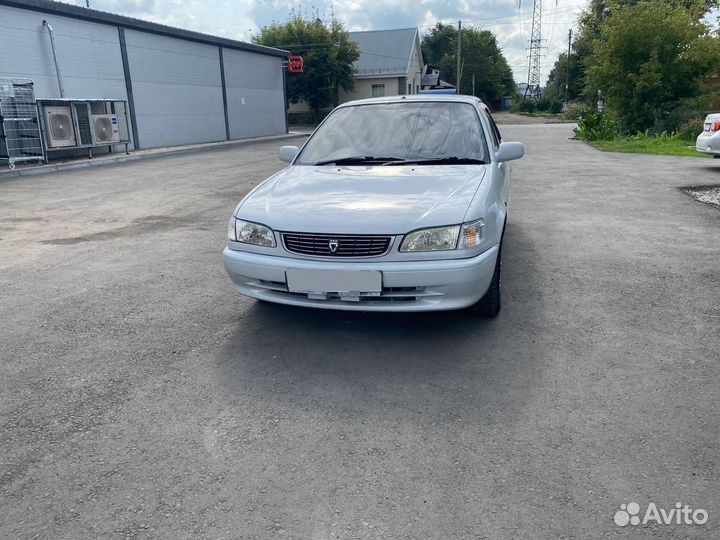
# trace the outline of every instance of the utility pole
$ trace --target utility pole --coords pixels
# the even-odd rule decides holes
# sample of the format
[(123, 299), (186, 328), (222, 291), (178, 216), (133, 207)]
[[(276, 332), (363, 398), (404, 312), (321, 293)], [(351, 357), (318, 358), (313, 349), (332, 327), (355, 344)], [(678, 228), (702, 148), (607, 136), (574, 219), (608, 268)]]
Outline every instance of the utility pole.
[(472, 94), (474, 98), (475, 96), (475, 75), (473, 72), (472, 79)]
[(569, 100), (569, 87), (570, 65), (571, 44), (572, 34), (572, 29), (569, 29), (568, 36), (568, 49), (566, 61), (566, 72), (565, 95), (565, 102), (567, 103)]
[(462, 39), (462, 30), (461, 21), (458, 21), (458, 30), (457, 53), (457, 60), (456, 93), (458, 95), (460, 95), (461, 73), (461, 55), (462, 45), (461, 47)]

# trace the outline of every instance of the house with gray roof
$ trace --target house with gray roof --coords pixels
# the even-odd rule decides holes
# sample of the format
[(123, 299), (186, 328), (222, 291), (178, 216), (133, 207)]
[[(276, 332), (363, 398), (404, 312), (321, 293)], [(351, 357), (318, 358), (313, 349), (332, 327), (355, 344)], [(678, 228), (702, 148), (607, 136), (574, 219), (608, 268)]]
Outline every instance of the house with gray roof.
[(413, 27), (404, 29), (350, 32), (350, 38), (357, 43), (361, 55), (355, 64), (354, 90), (350, 92), (341, 91), (339, 97), (340, 103), (362, 98), (417, 94), (421, 88), (424, 66), (418, 29)]
[[(354, 100), (375, 97), (416, 94), (422, 89), (422, 79), (426, 69), (422, 55), (419, 33), (417, 28), (405, 29), (349, 32), (350, 38), (357, 43), (361, 55), (355, 63), (354, 88), (352, 92), (339, 91), (338, 104)], [(292, 121), (304, 121), (310, 109), (305, 101), (289, 104), (289, 114)]]

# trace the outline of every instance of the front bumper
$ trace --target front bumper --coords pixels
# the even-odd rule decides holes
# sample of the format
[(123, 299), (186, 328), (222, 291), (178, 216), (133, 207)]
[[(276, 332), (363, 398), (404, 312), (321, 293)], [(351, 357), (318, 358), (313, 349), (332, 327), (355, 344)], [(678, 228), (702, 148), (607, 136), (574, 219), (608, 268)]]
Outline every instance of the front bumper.
[[(493, 276), (498, 249), (497, 245), (477, 256), (465, 259), (435, 260), (408, 262), (347, 262), (321, 261), (291, 258), (232, 250), (226, 247), (223, 254), (225, 268), (238, 292), (249, 297), (283, 304), (331, 309), (367, 311), (431, 311), (460, 309), (476, 303), (487, 291)], [(382, 274), (382, 291), (379, 296), (362, 296), (354, 301), (344, 300), (337, 295), (330, 295), (324, 300), (310, 299), (307, 294), (288, 292), (286, 272), (289, 268), (313, 270), (379, 270)]]
[(716, 132), (704, 132), (697, 137), (696, 144), (696, 150), (699, 152), (715, 155), (720, 155), (720, 131)]

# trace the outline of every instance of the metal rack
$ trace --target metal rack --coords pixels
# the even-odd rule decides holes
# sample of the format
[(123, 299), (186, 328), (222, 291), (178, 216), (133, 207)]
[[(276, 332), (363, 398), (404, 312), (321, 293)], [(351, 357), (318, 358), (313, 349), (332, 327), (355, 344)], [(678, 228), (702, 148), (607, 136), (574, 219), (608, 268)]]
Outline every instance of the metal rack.
[(37, 110), (34, 93), (33, 82), (28, 79), (0, 78), (0, 160), (6, 161), (10, 169), (14, 169), (16, 163), (21, 162), (35, 161), (42, 162), (45, 156), (43, 147)]

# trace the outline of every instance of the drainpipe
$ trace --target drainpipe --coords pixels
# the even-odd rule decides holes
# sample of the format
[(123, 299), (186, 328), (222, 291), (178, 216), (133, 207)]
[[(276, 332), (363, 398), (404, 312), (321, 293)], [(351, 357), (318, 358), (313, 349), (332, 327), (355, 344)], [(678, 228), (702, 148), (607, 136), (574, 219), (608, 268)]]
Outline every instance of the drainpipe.
[(53, 29), (47, 20), (43, 20), (43, 26), (47, 28), (50, 39), (54, 62), (59, 88), (61, 98), (64, 98), (64, 90), (56, 53), (56, 49)]

